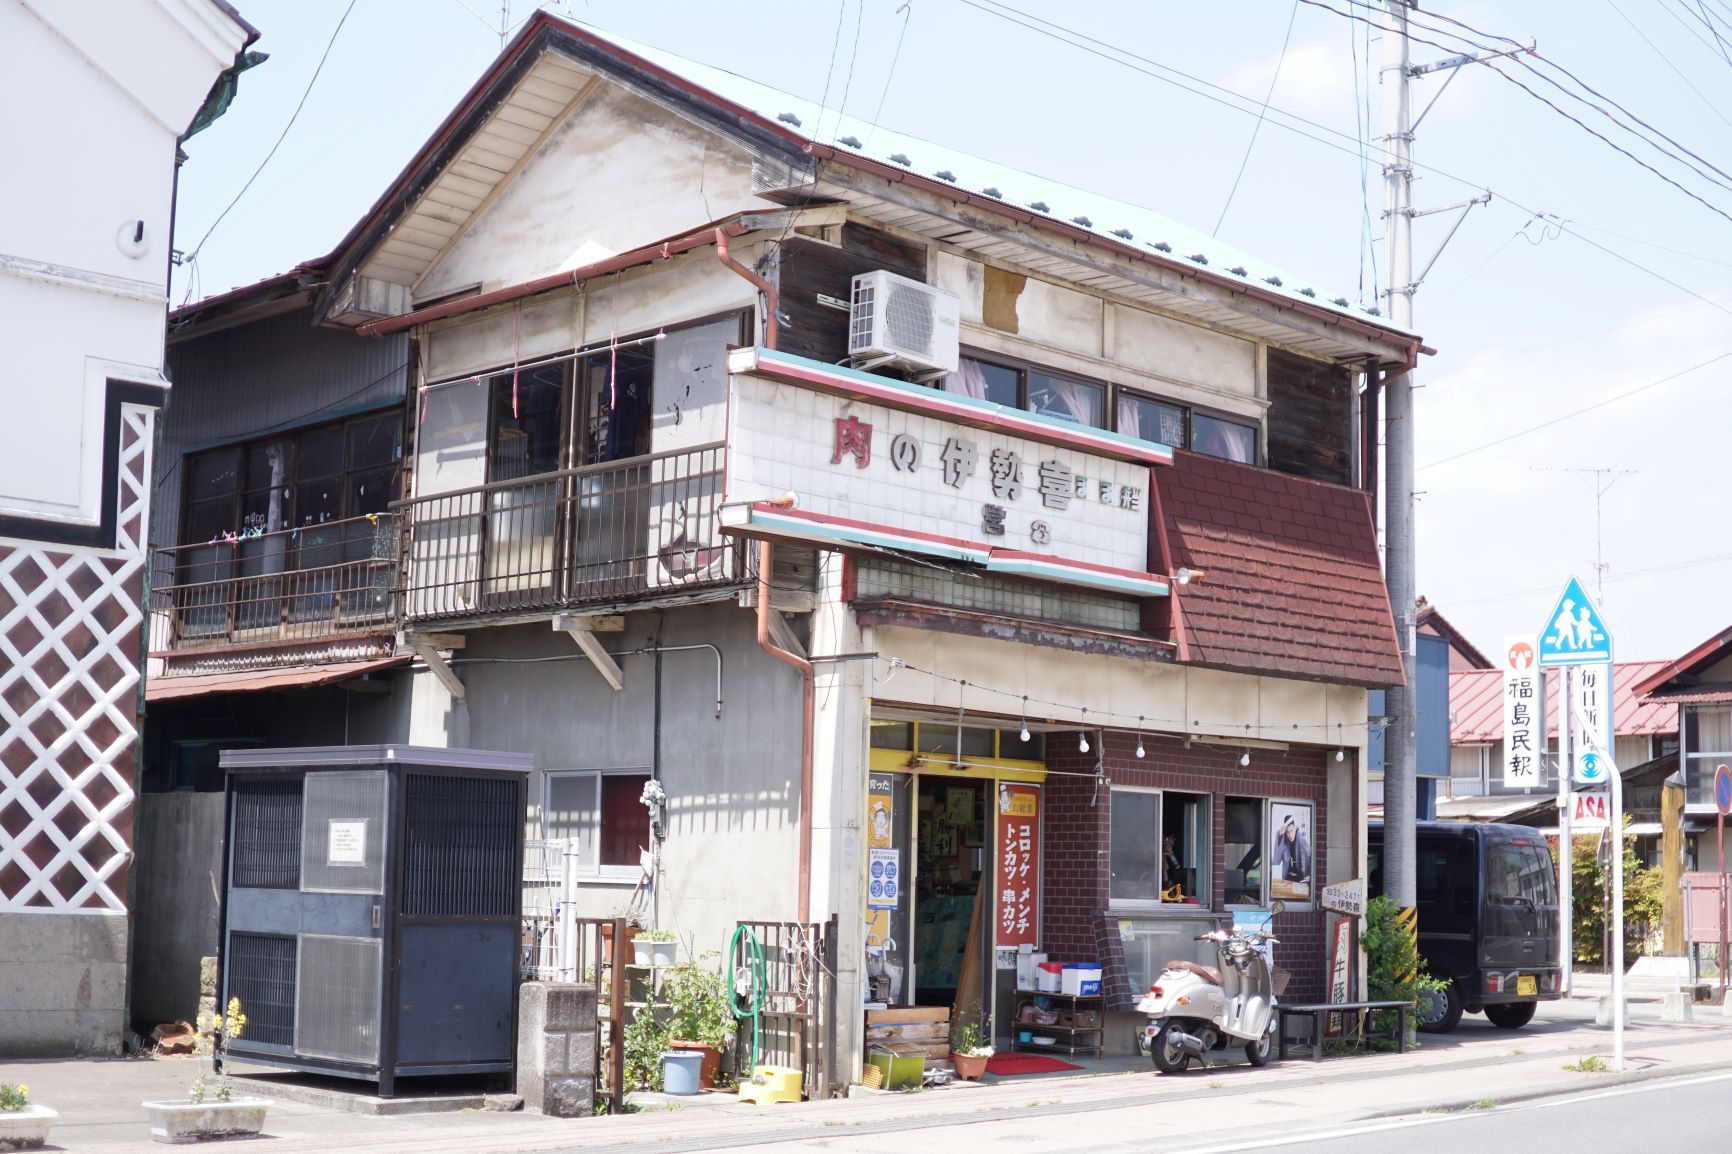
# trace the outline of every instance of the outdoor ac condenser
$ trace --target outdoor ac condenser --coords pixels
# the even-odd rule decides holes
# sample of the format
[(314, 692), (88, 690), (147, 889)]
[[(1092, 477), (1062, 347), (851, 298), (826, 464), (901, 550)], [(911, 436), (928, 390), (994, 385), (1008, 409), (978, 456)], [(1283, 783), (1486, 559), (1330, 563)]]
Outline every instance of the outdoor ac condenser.
[(896, 365), (919, 372), (951, 373), (959, 367), (960, 299), (953, 293), (882, 270), (855, 275), (852, 285), (849, 355), (853, 361)]

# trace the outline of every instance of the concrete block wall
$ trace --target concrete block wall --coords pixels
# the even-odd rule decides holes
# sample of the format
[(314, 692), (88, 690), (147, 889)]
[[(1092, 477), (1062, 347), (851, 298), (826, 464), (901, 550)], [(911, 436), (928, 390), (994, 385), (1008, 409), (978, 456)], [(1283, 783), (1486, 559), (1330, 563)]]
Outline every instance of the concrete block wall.
[[(1145, 758), (1135, 758), (1136, 734), (1101, 734), (1099, 749), (1080, 754), (1075, 734), (1048, 734), (1046, 766), (1070, 774), (1093, 774), (1098, 751), (1106, 780), (1114, 784), (1207, 794), (1211, 799), (1211, 869), (1209, 910), (1221, 911), (1226, 865), (1224, 858), (1225, 797), (1278, 798), (1314, 802), (1313, 859), (1319, 864), (1313, 886), (1326, 884), (1320, 864), (1327, 860), (1329, 842), (1326, 761), (1331, 751), (1294, 747), (1284, 751), (1252, 748), (1250, 766), (1239, 766), (1241, 748), (1193, 743), (1188, 749), (1180, 738), (1144, 736)], [(1102, 911), (1108, 908), (1110, 856), (1111, 788), (1084, 776), (1050, 775), (1045, 788), (1042, 948), (1055, 957), (1093, 957), (1101, 952)], [(1325, 915), (1316, 908), (1291, 910), (1274, 920), (1277, 964), (1291, 972), (1287, 1001), (1319, 1000), (1326, 995)]]
[(517, 1066), (517, 1089), (526, 1109), (560, 1117), (579, 1117), (592, 1115), (597, 1082), (596, 992), (592, 987), (561, 983), (528, 982), (520, 988)]
[(0, 1058), (113, 1056), (120, 1052), (127, 997), (128, 922), (125, 915), (102, 913), (0, 913)]

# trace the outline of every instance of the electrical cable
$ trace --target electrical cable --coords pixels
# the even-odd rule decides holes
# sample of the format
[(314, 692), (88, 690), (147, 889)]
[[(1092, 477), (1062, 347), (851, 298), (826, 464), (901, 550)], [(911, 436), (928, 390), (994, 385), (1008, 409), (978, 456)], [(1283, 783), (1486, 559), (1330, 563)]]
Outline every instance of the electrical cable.
[[(320, 75), (338, 36), (359, 0), (350, 0), (333, 31), (303, 92), (288, 121), (264, 158), (226, 207), (219, 213), (198, 243), (182, 260), (181, 264), (190, 264), (196, 260), (204, 245), (229, 213), (245, 194), (272, 159), (297, 120)], [(190, 299), (191, 285), (182, 303), (183, 307)]]
[[(1511, 74), (1487, 62), (1489, 71), (1511, 84), (1617, 152), (1728, 222), (1732, 224), (1732, 215), (1611, 139)], [(1350, 20), (1364, 21), (1388, 35), (1400, 34), (1400, 30), (1377, 23), (1350, 10), (1344, 11), (1323, 0), (1300, 0), (1300, 2)], [(1610, 119), (1659, 151), (1690, 168), (1705, 180), (1732, 192), (1732, 185), (1715, 179), (1614, 118)], [(1453, 53), (1460, 48), (1414, 35), (1409, 31), (1406, 39)], [(1566, 89), (1523, 63), (1528, 69), (1567, 93)], [(1351, 4), (1356, 0), (1342, 0)]]
[[(1096, 57), (1240, 113), (1253, 116), (1252, 109), (1236, 103), (1255, 104), (1255, 99), (1015, 8), (998, 0), (957, 0), (960, 3)], [(1293, 134), (1352, 156), (1360, 156), (1366, 142), (1346, 133), (1271, 105), (1272, 123)], [(1622, 254), (1563, 226), (1561, 231), (1690, 296), (1730, 313), (1731, 309)], [(1492, 192), (1491, 187), (1417, 160), (1412, 163), (1415, 170), (1438, 175), (1480, 193)], [(1540, 216), (1540, 211), (1500, 190), (1495, 195), (1503, 203), (1531, 216)], [(1163, 70), (1203, 87), (1197, 88), (1161, 74)], [(1306, 131), (1294, 125), (1304, 125), (1326, 135)], [(1351, 143), (1352, 147), (1325, 137), (1329, 136)], [(1202, 89), (1225, 94), (1220, 97)]]
[(906, 0), (894, 11), (905, 14), (902, 26), (886, 77), (884, 87), (873, 115), (864, 146), (870, 148), (871, 140), (879, 125), (884, 104), (891, 88), (900, 54), (912, 16), (912, 0)]
[(1525, 436), (1633, 396), (1732, 357), (1732, 349), (1642, 385), (1553, 418), (1541, 423), (1419, 466), (1416, 471), (1442, 465)]
[(1605, 0), (1609, 6), (1702, 101), (1723, 122), (1732, 128), (1732, 120), (1725, 115), (1720, 110), (1659, 47), (1617, 4), (1614, 0)]
[[(1720, 553), (1689, 559), (1684, 561), (1618, 572), (1602, 578), (1606, 582), (1614, 582), (1732, 561), (1732, 553)], [(1497, 603), (1545, 593), (1555, 593), (1564, 577), (1555, 582), (1530, 588), (1463, 600), (1451, 600), (1452, 613), (1456, 609)]]
[(1257, 136), (1264, 121), (1287, 54), (1300, 3), (1295, 0), (1274, 71), (1267, 91), (1261, 105), (1237, 173), (1210, 236), (1218, 236), (1253, 152)]

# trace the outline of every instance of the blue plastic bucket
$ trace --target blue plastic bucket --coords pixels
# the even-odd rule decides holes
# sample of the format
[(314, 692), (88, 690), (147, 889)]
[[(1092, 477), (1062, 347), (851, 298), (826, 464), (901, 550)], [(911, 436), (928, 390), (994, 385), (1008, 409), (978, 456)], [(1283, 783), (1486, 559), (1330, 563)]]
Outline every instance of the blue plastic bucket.
[(700, 1092), (702, 1063), (704, 1055), (701, 1051), (669, 1051), (661, 1054), (664, 1092), (670, 1095), (694, 1095)]

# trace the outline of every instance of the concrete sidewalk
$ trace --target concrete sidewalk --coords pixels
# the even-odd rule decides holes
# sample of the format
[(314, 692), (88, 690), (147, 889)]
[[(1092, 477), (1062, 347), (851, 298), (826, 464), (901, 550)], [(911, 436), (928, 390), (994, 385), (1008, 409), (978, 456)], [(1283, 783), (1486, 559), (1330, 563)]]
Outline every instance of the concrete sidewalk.
[[(1291, 1060), (1257, 1071), (1242, 1062), (1165, 1078), (1149, 1070), (1028, 1080), (765, 1108), (736, 1104), (579, 1121), (480, 1111), (366, 1118), (327, 1107), (278, 1100), (265, 1124), (272, 1151), (415, 1151), (419, 1154), (488, 1154), (602, 1148), (647, 1152), (785, 1147), (844, 1138), (849, 1146), (875, 1135), (903, 1135), (894, 1144), (959, 1148), (983, 1140), (993, 1127), (1009, 1125), (1051, 1149), (1067, 1148), (1113, 1124), (1144, 1128), (1156, 1117), (1163, 1136), (1226, 1138), (1275, 1126), (1334, 1125), (1373, 1117), (1554, 1095), (1629, 1080), (1725, 1069), (1732, 1064), (1732, 1024), (1720, 1020), (1667, 1025), (1636, 1016), (1626, 1036), (1627, 1071), (1623, 1076), (1565, 1070), (1585, 1056), (1610, 1053), (1611, 1032), (1592, 1024), (1590, 1008), (1580, 1002), (1550, 1003), (1529, 1030), (1508, 1033), (1472, 1016), (1447, 1038), (1426, 1037), (1417, 1052), (1312, 1061)], [(82, 1154), (136, 1154), (154, 1150), (139, 1102), (182, 1095), (197, 1066), (188, 1059), (18, 1062), (0, 1067), (0, 1080), (28, 1082), (33, 1100), (61, 1111), (50, 1144)], [(1078, 1114), (1090, 1119), (1079, 1135)]]

